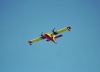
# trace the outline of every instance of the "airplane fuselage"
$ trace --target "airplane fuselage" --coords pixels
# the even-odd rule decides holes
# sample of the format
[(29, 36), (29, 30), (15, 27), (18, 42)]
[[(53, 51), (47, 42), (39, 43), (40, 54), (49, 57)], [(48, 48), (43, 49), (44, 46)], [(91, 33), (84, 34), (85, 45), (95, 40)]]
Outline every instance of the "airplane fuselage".
[(43, 35), (47, 38), (46, 39), (51, 41), (55, 43), (56, 43), (54, 36), (53, 37), (50, 33), (46, 33)]
[(70, 31), (71, 27), (69, 26), (67, 27), (66, 27), (56, 31), (54, 30), (55, 28), (52, 30), (52, 33), (45, 33), (43, 34), (42, 32), (40, 37), (39, 37), (28, 41), (29, 44), (32, 45), (32, 43), (45, 39), (48, 39), (45, 41), (51, 41), (55, 43), (56, 43), (56, 39), (60, 37), (62, 37), (62, 35), (57, 35), (59, 34), (66, 31)]

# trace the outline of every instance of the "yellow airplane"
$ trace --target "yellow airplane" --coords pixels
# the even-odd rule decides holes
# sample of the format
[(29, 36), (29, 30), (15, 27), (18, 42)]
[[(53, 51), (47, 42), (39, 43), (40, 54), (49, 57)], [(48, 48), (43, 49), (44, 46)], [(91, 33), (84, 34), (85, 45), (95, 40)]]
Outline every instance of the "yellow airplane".
[(52, 33), (45, 33), (43, 34), (42, 32), (41, 37), (33, 39), (34, 40), (29, 40), (28, 42), (31, 46), (32, 44), (32, 43), (45, 39), (47, 40), (45, 41), (51, 41), (55, 43), (56, 43), (56, 38), (62, 37), (62, 35), (57, 35), (65, 31), (70, 31), (71, 27), (69, 26), (64, 28), (63, 28), (59, 30), (55, 31), (55, 27), (52, 31)]

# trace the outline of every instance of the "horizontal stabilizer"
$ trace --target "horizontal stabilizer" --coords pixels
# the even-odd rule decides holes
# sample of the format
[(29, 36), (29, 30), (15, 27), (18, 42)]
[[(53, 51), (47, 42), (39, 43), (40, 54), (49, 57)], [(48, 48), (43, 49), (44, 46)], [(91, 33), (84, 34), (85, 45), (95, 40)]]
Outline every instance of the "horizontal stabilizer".
[(54, 37), (57, 38), (64, 36), (62, 35), (59, 35), (57, 36)]

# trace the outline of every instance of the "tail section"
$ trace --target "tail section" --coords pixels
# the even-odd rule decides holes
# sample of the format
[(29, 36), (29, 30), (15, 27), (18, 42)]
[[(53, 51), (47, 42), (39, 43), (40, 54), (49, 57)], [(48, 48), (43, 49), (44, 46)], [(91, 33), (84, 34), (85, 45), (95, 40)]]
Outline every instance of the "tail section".
[(56, 43), (56, 39), (54, 35), (53, 40), (53, 42)]

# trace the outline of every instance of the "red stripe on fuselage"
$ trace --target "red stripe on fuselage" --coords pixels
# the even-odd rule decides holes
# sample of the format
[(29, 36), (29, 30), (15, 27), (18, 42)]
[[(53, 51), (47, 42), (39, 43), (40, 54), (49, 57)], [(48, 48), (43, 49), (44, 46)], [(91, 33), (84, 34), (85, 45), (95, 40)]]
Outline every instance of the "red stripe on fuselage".
[(52, 37), (48, 34), (44, 34), (47, 39), (52, 41), (55, 42)]

